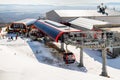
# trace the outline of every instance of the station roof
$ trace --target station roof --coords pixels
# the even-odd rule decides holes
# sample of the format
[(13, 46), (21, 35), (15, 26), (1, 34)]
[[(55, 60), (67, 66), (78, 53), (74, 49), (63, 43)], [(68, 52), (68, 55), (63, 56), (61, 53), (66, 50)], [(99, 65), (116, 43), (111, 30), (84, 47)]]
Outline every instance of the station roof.
[[(97, 16), (107, 16), (107, 15), (100, 13), (96, 10), (53, 10), (61, 17), (84, 17)], [(106, 10), (106, 13), (108, 13), (108, 16), (120, 16), (120, 12), (113, 10)]]
[(48, 20), (39, 20), (34, 23), (35, 26), (46, 34), (57, 42), (58, 42), (58, 40), (64, 33), (69, 32), (74, 32), (81, 31), (73, 28), (69, 28), (69, 27), (56, 22)]
[(89, 30), (93, 29), (93, 26), (96, 25), (104, 25), (109, 23), (110, 22), (106, 22), (98, 20), (91, 19), (85, 18), (78, 18), (74, 20), (69, 23), (76, 25), (77, 25), (78, 28), (79, 26), (85, 28)]
[(25, 24), (27, 26), (32, 24), (38, 19), (26, 19), (18, 21), (12, 23), (12, 24), (16, 23), (21, 24)]

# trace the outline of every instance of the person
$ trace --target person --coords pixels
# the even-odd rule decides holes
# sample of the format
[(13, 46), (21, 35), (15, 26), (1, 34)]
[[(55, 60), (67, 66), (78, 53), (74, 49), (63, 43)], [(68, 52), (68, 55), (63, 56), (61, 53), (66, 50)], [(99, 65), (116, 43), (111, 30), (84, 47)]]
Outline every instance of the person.
[(47, 40), (46, 37), (43, 37), (44, 44), (46, 44)]
[(15, 37), (16, 37), (16, 41), (18, 37), (18, 32)]
[(11, 36), (11, 40), (13, 40), (13, 36)]

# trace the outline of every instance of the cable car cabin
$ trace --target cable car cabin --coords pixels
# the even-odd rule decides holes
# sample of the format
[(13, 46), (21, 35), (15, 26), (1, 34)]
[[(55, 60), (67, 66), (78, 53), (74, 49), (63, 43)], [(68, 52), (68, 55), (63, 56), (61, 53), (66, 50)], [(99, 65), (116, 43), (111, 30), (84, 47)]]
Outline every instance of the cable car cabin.
[(75, 55), (71, 52), (67, 52), (69, 53), (64, 53), (63, 55), (63, 59), (66, 64), (70, 64), (75, 62)]

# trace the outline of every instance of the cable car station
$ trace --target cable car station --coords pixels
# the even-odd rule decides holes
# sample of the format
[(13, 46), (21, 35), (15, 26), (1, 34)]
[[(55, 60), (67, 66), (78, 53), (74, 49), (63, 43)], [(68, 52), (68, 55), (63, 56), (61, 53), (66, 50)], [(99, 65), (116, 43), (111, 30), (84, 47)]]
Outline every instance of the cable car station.
[[(26, 31), (30, 32), (32, 31), (34, 32), (33, 28), (39, 31), (39, 34), (44, 34), (44, 36), (41, 36), (45, 38), (47, 37), (56, 42), (60, 42), (61, 44), (61, 49), (63, 52), (63, 62), (64, 60), (66, 64), (70, 64), (75, 62), (75, 57), (74, 53), (68, 51), (67, 46), (68, 45), (73, 45), (80, 49), (80, 60), (79, 67), (84, 67), (84, 64), (83, 59), (84, 61), (83, 53), (83, 49), (86, 48), (93, 49), (97, 49), (102, 51), (102, 70), (101, 75), (104, 76), (108, 76), (107, 72), (106, 63), (106, 56), (108, 55), (112, 58), (114, 58), (120, 55), (120, 54), (113, 51), (117, 50), (113, 48), (120, 48), (120, 33), (116, 32), (100, 30), (94, 30), (83, 31), (79, 29), (73, 28), (69, 26), (64, 25), (50, 20), (32, 20), (27, 19), (27, 21), (25, 20), (24, 22), (24, 20), (12, 23), (10, 27), (10, 30), (12, 30), (12, 32), (16, 32), (16, 28), (18, 31), (18, 27), (17, 29), (16, 26), (20, 26), (24, 24), (25, 26)], [(97, 29), (98, 29), (98, 26), (101, 28), (103, 28), (102, 25), (97, 25), (93, 26)], [(64, 48), (64, 42), (66, 45), (66, 51)], [(31, 31), (28, 31), (28, 29), (31, 29)], [(28, 23), (23, 23), (26, 22)], [(103, 25), (104, 26), (107, 24)], [(31, 25), (33, 26), (28, 26)], [(13, 28), (14, 30), (11, 29)], [(36, 38), (38, 38), (37, 36)]]

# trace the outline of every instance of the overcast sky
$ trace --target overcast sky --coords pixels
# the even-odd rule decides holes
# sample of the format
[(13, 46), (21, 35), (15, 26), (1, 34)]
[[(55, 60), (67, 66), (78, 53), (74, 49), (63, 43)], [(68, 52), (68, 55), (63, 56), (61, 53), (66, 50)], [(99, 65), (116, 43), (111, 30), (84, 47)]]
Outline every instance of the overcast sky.
[(103, 2), (101, 3), (112, 2), (120, 2), (120, 0), (0, 0), (0, 4), (43, 4), (56, 5), (78, 5), (82, 4), (95, 3), (99, 3)]

